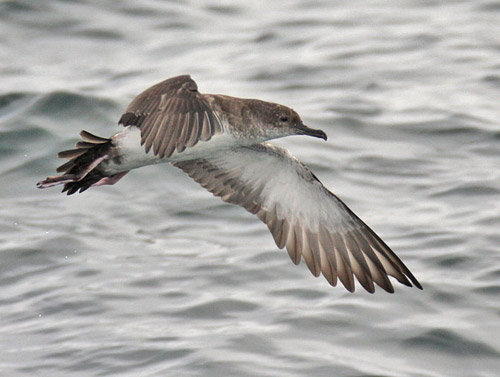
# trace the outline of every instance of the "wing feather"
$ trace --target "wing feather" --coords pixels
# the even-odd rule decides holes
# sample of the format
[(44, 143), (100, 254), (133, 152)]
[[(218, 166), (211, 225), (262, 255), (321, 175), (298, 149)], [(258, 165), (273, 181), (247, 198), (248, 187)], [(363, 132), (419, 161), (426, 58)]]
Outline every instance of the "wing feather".
[(266, 223), (278, 247), (285, 247), (293, 263), (298, 264), (302, 257), (313, 275), (318, 276), (321, 272), (333, 287), (340, 280), (348, 291), (355, 291), (355, 277), (366, 291), (373, 293), (375, 289), (374, 283), (390, 293), (395, 291), (388, 277), (392, 276), (404, 285), (415, 286), (421, 289), (421, 285), (404, 264), (380, 238), (339, 199), (324, 187), (310, 170), (284, 149), (265, 143), (247, 147), (243, 147), (217, 152), (203, 159), (171, 163), (184, 171), (204, 187), (227, 202), (240, 205)]
[(126, 126), (135, 126), (141, 129), (141, 143), (145, 145), (146, 154), (152, 149), (153, 153), (161, 158), (171, 156), (175, 150), (180, 153), (187, 147), (191, 147), (201, 141), (209, 141), (214, 135), (224, 132), (219, 118), (203, 95), (198, 91), (196, 83), (187, 75), (167, 79), (149, 88), (138, 95), (130, 104), (120, 119), (119, 124)]
[(291, 226), (289, 230), (289, 231), (286, 243), (286, 249), (293, 263), (297, 265), (300, 263), (301, 258), (300, 249), (298, 248), (297, 241), (297, 236), (296, 234), (297, 230), (295, 226)]
[(191, 147), (195, 145), (200, 138), (200, 131), (198, 120), (198, 115), (199, 114), (196, 113), (189, 115), (189, 136), (187, 139), (186, 145), (187, 147)]

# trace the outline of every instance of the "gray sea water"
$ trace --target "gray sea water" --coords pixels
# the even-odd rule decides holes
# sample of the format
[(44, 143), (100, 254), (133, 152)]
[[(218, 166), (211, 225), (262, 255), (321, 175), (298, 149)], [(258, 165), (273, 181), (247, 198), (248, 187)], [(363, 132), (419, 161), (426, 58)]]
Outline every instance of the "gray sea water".
[[(500, 373), (500, 1), (327, 1), (176, 1), (0, 0), (0, 376), (194, 376), (497, 377)], [(134, 95), (160, 80), (183, 73), (192, 74), (202, 92), (259, 98), (292, 106), (309, 126), (326, 130), (329, 142), (303, 137), (291, 137), (275, 142), (288, 148), (388, 242), (423, 284), (423, 291), (398, 285), (393, 296), (379, 290), (372, 296), (358, 287), (354, 294), (312, 276), (304, 265), (294, 266), (284, 251), (277, 249), (264, 224), (240, 208), (220, 202), (178, 170), (163, 164), (133, 171), (115, 186), (101, 187), (68, 198), (55, 189), (39, 191), (34, 183), (56, 172), (58, 151), (72, 148), (81, 128), (106, 137), (119, 130), (117, 120)]]

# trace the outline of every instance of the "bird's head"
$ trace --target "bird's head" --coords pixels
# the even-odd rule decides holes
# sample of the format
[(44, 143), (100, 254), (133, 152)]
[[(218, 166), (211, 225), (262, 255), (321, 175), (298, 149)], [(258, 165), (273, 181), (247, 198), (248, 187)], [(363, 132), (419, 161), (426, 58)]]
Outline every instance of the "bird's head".
[(313, 129), (305, 125), (297, 112), (290, 108), (282, 105), (276, 105), (276, 111), (274, 111), (273, 116), (272, 122), (275, 129), (284, 136), (291, 135), (306, 135), (321, 138), (324, 140), (327, 140), (327, 136), (325, 132), (319, 129)]

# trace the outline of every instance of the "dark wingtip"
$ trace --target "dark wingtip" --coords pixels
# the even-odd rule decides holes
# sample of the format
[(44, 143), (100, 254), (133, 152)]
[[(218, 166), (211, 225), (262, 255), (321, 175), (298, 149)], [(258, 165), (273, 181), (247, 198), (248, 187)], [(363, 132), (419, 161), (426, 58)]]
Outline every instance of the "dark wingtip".
[(415, 279), (416, 280), (412, 281), (415, 287), (416, 287), (421, 290), (423, 290), (423, 286)]
[(415, 278), (415, 277), (407, 268), (407, 271), (405, 271), (405, 277), (409, 278), (409, 280), (406, 285), (410, 287), (414, 286), (419, 289), (422, 290), (423, 290), (423, 288), (419, 281)]
[[(423, 288), (419, 281), (408, 271), (403, 277), (405, 278), (405, 280), (397, 279), (400, 283), (404, 285), (409, 287), (413, 287), (413, 286), (421, 290), (423, 290)], [(407, 279), (409, 278), (410, 280)]]

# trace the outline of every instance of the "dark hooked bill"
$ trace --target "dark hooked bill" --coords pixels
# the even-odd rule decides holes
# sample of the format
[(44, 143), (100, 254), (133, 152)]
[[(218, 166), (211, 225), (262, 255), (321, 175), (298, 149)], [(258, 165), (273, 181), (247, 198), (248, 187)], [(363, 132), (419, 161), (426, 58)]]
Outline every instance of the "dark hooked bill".
[(319, 129), (313, 129), (303, 124), (295, 127), (299, 132), (298, 133), (298, 134), (311, 136), (321, 138), (326, 141), (327, 140), (327, 136), (325, 132)]

